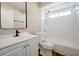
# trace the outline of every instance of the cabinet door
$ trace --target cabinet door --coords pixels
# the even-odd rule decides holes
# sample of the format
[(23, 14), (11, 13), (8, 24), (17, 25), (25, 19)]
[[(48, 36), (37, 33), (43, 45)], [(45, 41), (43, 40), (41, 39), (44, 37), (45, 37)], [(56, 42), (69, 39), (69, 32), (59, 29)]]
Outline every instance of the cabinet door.
[(38, 40), (36, 39), (32, 39), (34, 40), (29, 41), (26, 48), (27, 52), (27, 56), (37, 56), (38, 54)]
[(5, 54), (5, 56), (24, 56), (25, 55), (24, 51), (24, 47), (20, 47), (18, 48), (13, 50)]

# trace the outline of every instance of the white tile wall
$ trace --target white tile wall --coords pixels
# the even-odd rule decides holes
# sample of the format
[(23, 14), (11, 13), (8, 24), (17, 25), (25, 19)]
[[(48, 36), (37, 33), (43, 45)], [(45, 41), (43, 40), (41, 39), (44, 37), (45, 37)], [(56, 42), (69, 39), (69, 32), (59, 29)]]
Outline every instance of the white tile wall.
[[(73, 8), (73, 12), (74, 15), (71, 15), (60, 17), (56, 18), (48, 19), (48, 27), (47, 31), (48, 33), (47, 34), (49, 37), (63, 39), (64, 40), (73, 41), (77, 43), (79, 43), (79, 5), (76, 12)], [(44, 21), (46, 20), (41, 20), (42, 22), (42, 23), (41, 27), (42, 25), (41, 29), (43, 32), (44, 26)], [(78, 15), (74, 16), (76, 14)], [(44, 36), (44, 33), (43, 34)]]

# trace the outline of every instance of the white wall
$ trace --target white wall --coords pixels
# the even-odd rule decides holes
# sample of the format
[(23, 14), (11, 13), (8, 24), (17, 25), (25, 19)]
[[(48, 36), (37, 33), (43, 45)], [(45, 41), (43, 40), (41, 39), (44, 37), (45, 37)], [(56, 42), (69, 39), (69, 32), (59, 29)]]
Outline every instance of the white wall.
[(69, 15), (67, 16), (63, 16), (55, 18), (52, 18), (48, 20), (48, 27), (47, 31), (48, 35), (49, 36), (53, 38), (56, 38), (65, 40), (74, 41), (74, 23), (75, 25), (74, 20), (74, 16), (73, 15)]
[(36, 3), (32, 2), (27, 2), (27, 28), (30, 33), (33, 33), (40, 32), (41, 26), (40, 28), (41, 25), (41, 23), (40, 20), (41, 22), (40, 17), (41, 19), (40, 14), (40, 9)]
[(79, 44), (79, 5), (76, 13), (77, 18), (76, 19), (76, 24), (77, 22), (76, 27), (76, 42), (78, 42)]
[[(79, 5), (77, 11), (77, 13), (75, 9), (72, 9), (74, 14), (74, 15), (71, 15), (61, 17), (48, 19), (48, 26), (47, 33), (48, 31), (47, 35), (53, 38), (61, 39), (71, 41), (69, 42), (73, 41), (77, 43), (79, 43)], [(53, 3), (51, 6), (44, 8), (42, 8), (43, 13), (44, 15), (44, 9), (45, 11), (45, 12), (51, 10), (50, 7), (54, 6), (53, 5)], [(44, 32), (44, 26), (42, 26), (42, 32), (43, 30)], [(72, 6), (74, 6), (74, 3), (71, 4), (73, 5), (69, 4)], [(78, 16), (74, 16), (76, 13), (77, 15)], [(42, 21), (42, 25), (44, 25), (46, 24), (43, 24), (44, 22), (43, 23)], [(67, 5), (67, 7), (68, 7), (68, 6)], [(65, 7), (64, 6), (64, 8), (65, 8)], [(43, 33), (43, 34), (44, 34), (45, 33)], [(51, 41), (51, 40), (50, 39), (50, 41)]]

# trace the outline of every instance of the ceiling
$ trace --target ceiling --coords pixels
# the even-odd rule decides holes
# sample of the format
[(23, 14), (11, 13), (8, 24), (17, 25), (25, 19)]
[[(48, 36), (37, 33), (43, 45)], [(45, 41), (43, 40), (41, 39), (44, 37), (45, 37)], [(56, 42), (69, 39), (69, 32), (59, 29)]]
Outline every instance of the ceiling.
[[(12, 6), (18, 9), (23, 12), (25, 12), (25, 2), (5, 2)], [(36, 2), (37, 5), (41, 8), (54, 2)]]
[(54, 2), (36, 2), (39, 7), (41, 8), (50, 4)]

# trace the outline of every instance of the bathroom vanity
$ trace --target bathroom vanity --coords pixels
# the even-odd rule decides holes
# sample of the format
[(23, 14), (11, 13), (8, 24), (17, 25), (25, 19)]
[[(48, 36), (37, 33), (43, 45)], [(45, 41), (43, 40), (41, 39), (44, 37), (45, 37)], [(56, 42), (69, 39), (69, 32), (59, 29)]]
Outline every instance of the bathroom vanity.
[(4, 30), (8, 29), (9, 30), (14, 29), (12, 30), (16, 29), (16, 36), (15, 34), (5, 35), (0, 35), (0, 56), (37, 56), (38, 54), (38, 42), (39, 36), (37, 35), (33, 35), (26, 32), (27, 33), (20, 33), (20, 36), (18, 36), (18, 32), (19, 33), (17, 29), (21, 30), (19, 29), (25, 29), (26, 31), (27, 25), (27, 3), (25, 2), (2, 2), (0, 3), (1, 7), (0, 10), (1, 8), (1, 13), (0, 26), (1, 30), (6, 29)]
[(34, 35), (25, 33), (23, 33), (18, 37), (12, 37), (12, 35), (10, 35), (0, 36), (0, 56), (37, 56), (38, 54), (38, 39), (39, 39), (38, 35)]

